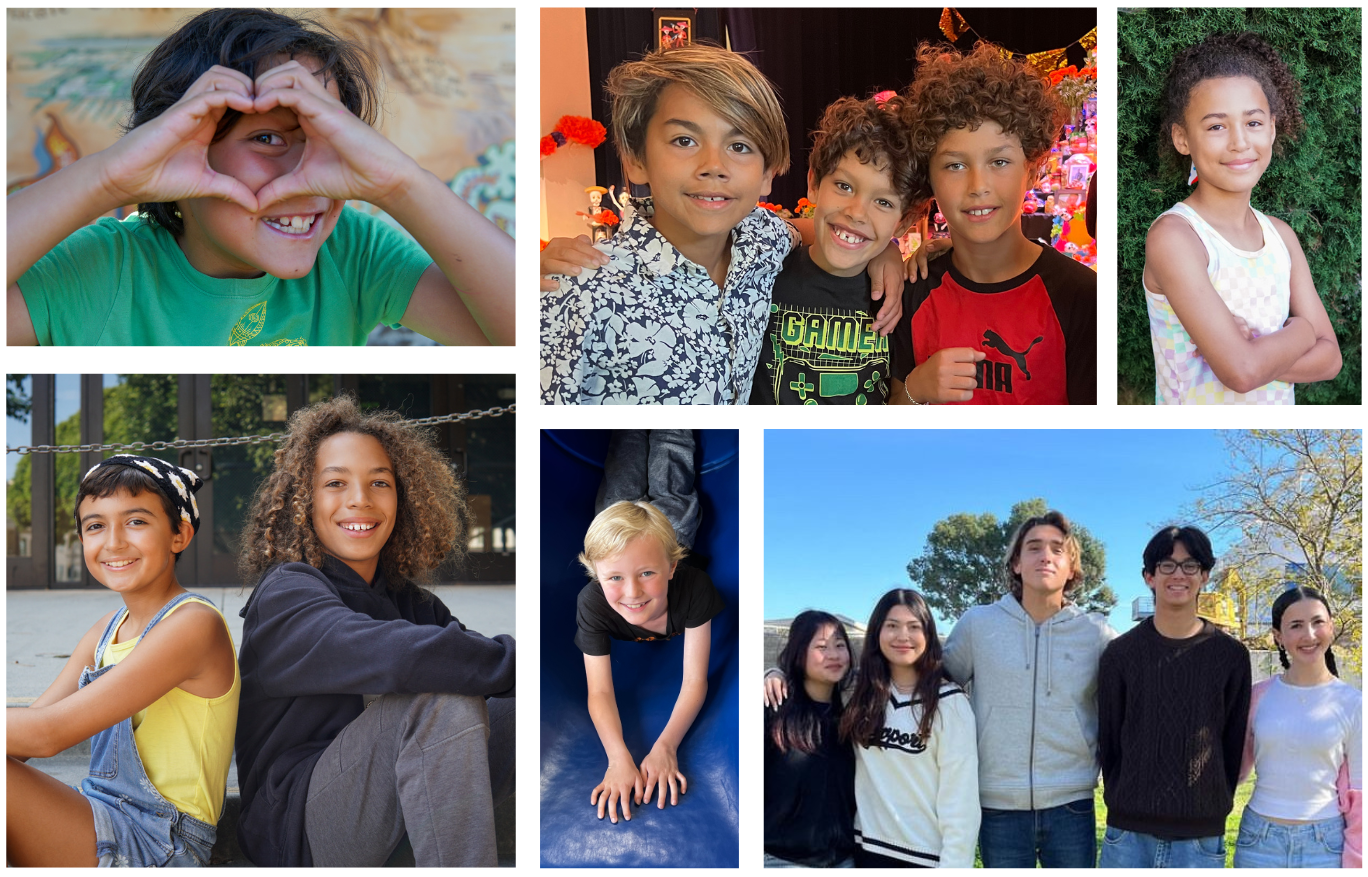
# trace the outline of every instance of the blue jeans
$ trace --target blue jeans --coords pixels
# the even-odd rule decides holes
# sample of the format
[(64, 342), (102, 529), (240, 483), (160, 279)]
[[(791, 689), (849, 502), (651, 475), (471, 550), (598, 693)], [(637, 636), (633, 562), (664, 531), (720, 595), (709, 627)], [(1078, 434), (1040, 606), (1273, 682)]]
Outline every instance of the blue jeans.
[(1038, 861), (1044, 868), (1094, 868), (1096, 863), (1096, 845), (1094, 800), (1089, 798), (1042, 810), (1011, 810), (983, 809), (979, 838), (980, 853), (985, 868), (1035, 868)]
[(1105, 868), (1224, 868), (1226, 850), (1223, 836), (1218, 836), (1190, 839), (1168, 840), (1149, 835), (1107, 826), (1098, 867)]
[[(96, 852), (100, 866), (139, 867), (208, 866), (217, 828), (180, 812), (160, 794), (147, 776), (135, 743), (131, 718), (127, 718), (91, 738), (91, 761), (89, 775), (81, 784), (80, 791), (92, 806), (96, 839)], [(126, 614), (126, 610), (117, 611), (100, 639), (94, 656), (97, 668), (108, 644)], [(162, 608), (143, 631), (143, 636), (175, 606), (196, 595), (187, 593), (179, 596)], [(85, 667), (78, 682), (82, 688), (117, 665), (111, 665), (95, 670)]]
[(1242, 816), (1233, 865), (1238, 868), (1340, 868), (1344, 842), (1344, 817), (1339, 815), (1325, 820), (1295, 825), (1287, 825), (1271, 822), (1247, 807)]
[(666, 516), (674, 528), (677, 541), (685, 548), (692, 548), (700, 523), (700, 503), (696, 487), (695, 438), (691, 430), (613, 430), (604, 467), (604, 478), (594, 504), (596, 514), (615, 502), (647, 500)]

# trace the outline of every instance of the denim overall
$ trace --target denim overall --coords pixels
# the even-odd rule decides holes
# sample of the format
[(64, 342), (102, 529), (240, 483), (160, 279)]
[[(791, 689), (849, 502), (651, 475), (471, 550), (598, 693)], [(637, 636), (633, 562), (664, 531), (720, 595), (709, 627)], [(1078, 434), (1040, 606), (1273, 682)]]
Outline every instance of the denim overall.
[[(91, 737), (91, 760), (89, 776), (82, 781), (80, 791), (92, 805), (97, 842), (96, 849), (100, 867), (208, 866), (217, 828), (180, 812), (162, 796), (148, 777), (135, 744), (131, 716)], [(104, 632), (95, 652), (95, 663), (98, 668), (106, 648), (128, 612), (120, 608)], [(175, 606), (199, 595), (188, 593), (178, 596), (163, 607), (143, 631), (143, 636)], [(117, 665), (95, 669), (84, 667), (78, 684), (82, 688)]]

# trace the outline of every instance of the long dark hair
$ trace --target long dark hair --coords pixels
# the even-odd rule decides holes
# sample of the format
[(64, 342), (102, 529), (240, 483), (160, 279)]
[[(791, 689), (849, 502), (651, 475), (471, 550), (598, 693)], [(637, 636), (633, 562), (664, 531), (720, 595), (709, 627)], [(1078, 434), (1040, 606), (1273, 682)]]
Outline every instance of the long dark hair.
[[(805, 688), (807, 654), (812, 642), (825, 627), (830, 626), (850, 650), (850, 642), (845, 626), (834, 616), (823, 611), (808, 610), (799, 614), (792, 623), (788, 640), (779, 657), (779, 667), (788, 681), (790, 695), (779, 708), (770, 729), (771, 738), (781, 753), (792, 749), (811, 754), (822, 745), (822, 710), (809, 696)], [(852, 664), (833, 688), (830, 708), (836, 716), (842, 711), (841, 690), (853, 673), (853, 655)]]
[(880, 648), (881, 631), (889, 613), (894, 606), (906, 606), (922, 626), (926, 641), (925, 649), (914, 665), (919, 677), (912, 698), (923, 706), (917, 734), (923, 743), (928, 740), (938, 705), (940, 687), (943, 681), (942, 650), (932, 615), (923, 597), (915, 590), (901, 588), (888, 591), (879, 601), (870, 616), (851, 701), (842, 717), (840, 727), (841, 737), (864, 746), (872, 745), (883, 731), (886, 707), (890, 699), (891, 677), (889, 665)]
[[(1272, 628), (1280, 632), (1284, 613), (1291, 606), (1304, 600), (1314, 600), (1320, 602), (1325, 608), (1329, 618), (1333, 624), (1334, 614), (1325, 597), (1319, 590), (1308, 586), (1289, 588), (1274, 601), (1271, 612)], [(1325, 654), (1325, 662), (1332, 675), (1338, 677), (1337, 665), (1331, 648), (1327, 647)], [(1290, 660), (1281, 642), (1277, 643), (1281, 666), (1285, 669), (1290, 668)]]

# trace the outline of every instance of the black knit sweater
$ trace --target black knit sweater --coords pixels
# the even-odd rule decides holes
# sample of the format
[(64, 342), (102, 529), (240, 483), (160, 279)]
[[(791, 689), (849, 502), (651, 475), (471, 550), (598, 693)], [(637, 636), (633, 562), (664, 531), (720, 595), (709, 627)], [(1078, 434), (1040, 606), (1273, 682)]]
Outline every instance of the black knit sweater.
[(1238, 779), (1250, 702), (1251, 678), (1249, 654), (1243, 645), (1205, 620), (1200, 633), (1178, 641), (1162, 636), (1149, 618), (1112, 642), (1101, 657), (1098, 682), (1099, 744), (1108, 826), (1168, 839), (1183, 839), (1223, 835)]

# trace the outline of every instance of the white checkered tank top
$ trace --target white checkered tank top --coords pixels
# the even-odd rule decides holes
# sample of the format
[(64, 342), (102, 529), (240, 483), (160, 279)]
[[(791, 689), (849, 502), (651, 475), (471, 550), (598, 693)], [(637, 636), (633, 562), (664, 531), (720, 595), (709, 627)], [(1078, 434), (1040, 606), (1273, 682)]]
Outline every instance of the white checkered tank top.
[[(1263, 247), (1255, 252), (1236, 248), (1186, 204), (1180, 202), (1159, 217), (1173, 214), (1187, 221), (1200, 238), (1208, 254), (1207, 277), (1232, 314), (1243, 318), (1254, 331), (1264, 336), (1280, 329), (1289, 316), (1291, 259), (1287, 247), (1267, 216), (1253, 209), (1263, 233)], [(1242, 395), (1224, 386), (1196, 347), (1165, 296), (1157, 294), (1145, 288), (1156, 372), (1156, 404), (1295, 404), (1293, 384), (1276, 380)]]

